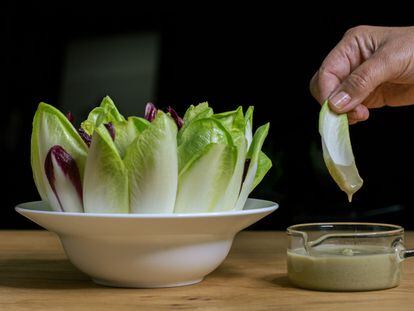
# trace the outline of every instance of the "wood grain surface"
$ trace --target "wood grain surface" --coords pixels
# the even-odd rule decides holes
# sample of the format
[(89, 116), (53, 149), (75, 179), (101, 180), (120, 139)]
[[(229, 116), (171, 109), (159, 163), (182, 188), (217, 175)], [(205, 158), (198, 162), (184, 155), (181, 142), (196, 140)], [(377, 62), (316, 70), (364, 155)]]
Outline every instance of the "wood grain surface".
[[(126, 289), (112, 288), (96, 285), (85, 275), (76, 269), (67, 259), (57, 237), (53, 234), (43, 231), (0, 231), (0, 310), (152, 310), (304, 310), (308, 311), (339, 310), (355, 311), (360, 310), (378, 311), (385, 310), (414, 310), (414, 259), (404, 262), (404, 275), (402, 283), (398, 288), (380, 291), (348, 293), (335, 293), (310, 291), (291, 287), (286, 276), (286, 240), (284, 232), (243, 232), (239, 234), (228, 257), (224, 263), (201, 283), (190, 286), (162, 289)], [(407, 245), (414, 247), (414, 232), (407, 232), (406, 237)]]

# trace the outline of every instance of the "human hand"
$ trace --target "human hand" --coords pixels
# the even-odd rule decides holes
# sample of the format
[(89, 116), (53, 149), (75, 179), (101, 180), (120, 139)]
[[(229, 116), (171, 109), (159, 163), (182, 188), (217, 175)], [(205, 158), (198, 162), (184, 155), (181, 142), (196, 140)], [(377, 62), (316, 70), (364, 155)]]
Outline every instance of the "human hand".
[(358, 26), (347, 31), (343, 38), (324, 60), (320, 68), (313, 77), (310, 83), (310, 89), (312, 94), (321, 104), (327, 99), (332, 110), (338, 113), (348, 113), (348, 118), (350, 125), (369, 118), (369, 109), (387, 106), (401, 106), (414, 104), (414, 27), (390, 27)]

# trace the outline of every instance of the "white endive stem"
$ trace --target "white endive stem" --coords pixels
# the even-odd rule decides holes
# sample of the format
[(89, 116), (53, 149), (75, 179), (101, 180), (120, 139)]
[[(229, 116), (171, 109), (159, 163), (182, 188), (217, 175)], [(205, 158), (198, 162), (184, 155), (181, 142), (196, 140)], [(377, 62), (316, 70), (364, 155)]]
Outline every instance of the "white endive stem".
[(347, 194), (349, 202), (351, 202), (353, 194), (359, 190), (363, 186), (363, 181), (359, 175), (355, 162), (350, 139), (349, 130), (348, 119), (346, 114), (338, 115), (330, 110), (327, 102), (325, 102), (320, 111), (319, 124), (319, 131), (321, 136), (323, 151), (323, 155), (325, 163), (332, 177), (340, 188), (342, 190)]

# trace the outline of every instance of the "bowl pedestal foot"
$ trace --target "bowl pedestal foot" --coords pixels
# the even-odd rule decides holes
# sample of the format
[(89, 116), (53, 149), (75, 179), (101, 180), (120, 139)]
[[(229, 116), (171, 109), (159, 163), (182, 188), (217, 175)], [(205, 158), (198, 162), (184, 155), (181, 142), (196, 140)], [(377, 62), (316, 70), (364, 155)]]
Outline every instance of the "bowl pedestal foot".
[(140, 282), (134, 283), (136, 282), (128, 283), (121, 283), (104, 280), (94, 278), (93, 281), (97, 284), (110, 287), (129, 288), (161, 288), (176, 287), (190, 285), (195, 284), (200, 282), (204, 279), (203, 278), (192, 280), (180, 282), (172, 283), (138, 283)]

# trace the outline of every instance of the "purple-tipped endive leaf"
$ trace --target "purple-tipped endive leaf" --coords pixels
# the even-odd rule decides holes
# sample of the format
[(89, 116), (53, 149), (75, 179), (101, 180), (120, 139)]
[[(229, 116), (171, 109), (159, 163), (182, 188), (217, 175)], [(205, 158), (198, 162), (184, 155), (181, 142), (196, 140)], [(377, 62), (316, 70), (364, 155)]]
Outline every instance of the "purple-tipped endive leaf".
[(107, 128), (103, 124), (95, 129), (85, 166), (85, 170), (83, 186), (84, 210), (89, 213), (129, 213), (129, 197), (128, 178), (127, 171), (113, 140)]
[(175, 121), (178, 128), (179, 129), (181, 129), (183, 126), (184, 122), (183, 120), (178, 114), (172, 107), (168, 107), (167, 111), (169, 112), (171, 116), (174, 120)]
[(83, 212), (82, 193), (82, 185), (78, 167), (75, 161), (69, 153), (65, 149), (58, 145), (54, 145), (49, 151), (46, 157), (44, 167), (47, 179), (52, 192), (47, 192), (48, 201), (54, 210), (59, 210), (67, 212)]
[(115, 141), (116, 133), (114, 125), (110, 122), (109, 123), (105, 123), (104, 125), (107, 130), (109, 133), (113, 141)]
[(70, 123), (74, 124), (74, 117), (73, 115), (70, 111), (66, 113), (66, 116)]
[(157, 114), (157, 110), (156, 106), (152, 103), (147, 103), (146, 106), (145, 110), (145, 114), (144, 118), (150, 122), (152, 122), (155, 118)]
[(177, 157), (177, 127), (173, 119), (162, 111), (158, 111), (156, 117), (147, 127), (131, 144), (126, 151), (124, 162), (129, 174), (130, 204), (131, 213), (173, 213), (177, 189), (177, 176), (178, 172)]
[[(60, 146), (71, 156), (78, 166), (80, 177), (82, 180), (88, 147), (79, 135), (77, 131), (69, 121), (65, 115), (55, 108), (45, 103), (40, 103), (33, 120), (33, 127), (31, 141), (31, 162), (34, 180), (42, 200), (47, 201), (53, 191), (51, 188), (45, 172), (45, 163), (46, 157), (50, 149), (56, 145)], [(53, 207), (57, 207), (56, 203)]]
[(78, 132), (80, 136), (88, 147), (89, 147), (91, 143), (92, 137), (88, 134), (86, 132), (83, 128), (79, 128), (78, 131)]

